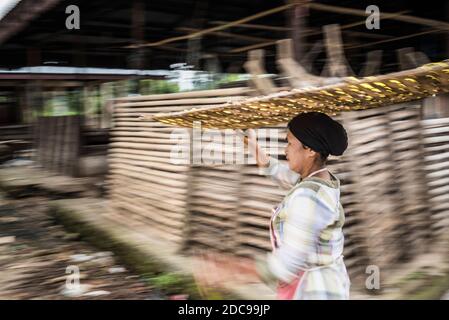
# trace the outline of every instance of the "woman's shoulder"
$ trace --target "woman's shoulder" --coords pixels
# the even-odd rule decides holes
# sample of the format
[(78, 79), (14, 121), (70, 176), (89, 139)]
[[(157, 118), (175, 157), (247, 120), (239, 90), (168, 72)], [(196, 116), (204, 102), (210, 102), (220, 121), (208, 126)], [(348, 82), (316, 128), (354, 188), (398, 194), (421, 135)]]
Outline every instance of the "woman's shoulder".
[(303, 193), (301, 192), (310, 193), (308, 192), (318, 193), (320, 190), (328, 185), (323, 179), (311, 178), (307, 178), (298, 182), (296, 186), (294, 188), (294, 192), (297, 193)]
[(322, 187), (321, 185), (315, 182), (307, 180), (303, 180), (299, 182), (298, 182), (293, 189), (289, 192), (288, 197), (290, 198), (301, 197), (305, 197), (316, 198), (319, 192)]
[(338, 192), (340, 188), (340, 182), (338, 178), (333, 174), (329, 171), (331, 178), (330, 180), (317, 177), (309, 177), (302, 180), (298, 183), (298, 187), (303, 187), (311, 189), (317, 191), (321, 189), (329, 189), (329, 191), (334, 191)]
[(338, 188), (331, 187), (324, 183), (321, 183), (321, 181), (316, 181), (319, 179), (305, 179), (298, 183), (289, 195), (289, 202), (293, 201), (299, 198), (307, 198), (315, 202), (319, 202), (331, 208), (333, 208), (339, 200), (340, 193)]

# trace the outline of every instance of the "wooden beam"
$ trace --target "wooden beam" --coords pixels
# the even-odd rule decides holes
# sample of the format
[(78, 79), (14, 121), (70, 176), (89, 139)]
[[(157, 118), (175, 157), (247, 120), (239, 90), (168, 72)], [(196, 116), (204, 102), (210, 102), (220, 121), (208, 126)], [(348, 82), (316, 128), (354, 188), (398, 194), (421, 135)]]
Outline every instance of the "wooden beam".
[[(120, 46), (122, 44), (131, 42), (136, 40), (131, 35), (128, 37), (109, 36), (101, 35), (74, 34), (63, 34), (65, 33), (58, 34), (47, 32), (45, 33), (40, 33), (38, 37), (49, 37), (45, 41), (46, 43), (51, 42), (51, 43), (66, 42), (71, 42), (77, 44), (89, 44), (108, 44)], [(30, 37), (29, 41), (33, 42), (37, 41), (36, 37)], [(40, 43), (44, 43), (41, 40)], [(43, 47), (45, 45), (40, 45)]]
[[(443, 30), (449, 30), (449, 23), (432, 19), (423, 18), (407, 15), (398, 15), (391, 13), (386, 13), (382, 12), (381, 17), (383, 19), (388, 19), (431, 27), (436, 29)], [(309, 5), (310, 9), (321, 11), (337, 13), (351, 15), (367, 17), (367, 13), (364, 10), (349, 8), (317, 3), (310, 3)]]
[[(239, 39), (252, 42), (269, 41), (273, 39), (271, 39), (259, 37), (249, 36), (232, 33), (228, 32), (216, 31), (209, 34), (213, 35), (230, 38)], [(190, 32), (196, 32), (200, 29), (184, 27), (180, 27), (175, 30)]]
[(403, 36), (399, 37), (394, 37), (396, 38), (382, 40), (358, 45), (349, 45), (345, 46), (345, 49), (352, 49), (370, 46), (376, 45), (384, 43), (392, 42), (401, 40), (415, 37), (433, 33), (438, 33), (445, 32), (442, 30), (428, 30), (426, 31), (420, 32), (413, 34)]
[[(229, 52), (233, 53), (238, 53), (265, 47), (275, 45), (277, 41), (267, 41), (261, 43), (249, 46), (246, 46), (239, 48), (234, 49)], [(366, 19), (363, 19), (365, 20), (344, 25), (341, 26), (340, 29), (343, 30), (357, 26), (361, 25), (365, 25)], [(310, 29), (304, 34), (308, 36), (313, 35), (317, 35), (322, 33), (322, 29), (312, 29), (308, 28)], [(404, 13), (408, 12), (410, 11), (401, 11), (401, 12), (382, 15), (381, 18), (391, 18), (399, 16)], [(357, 45), (354, 45), (349, 48), (357, 47)]]
[[(291, 31), (292, 28), (287, 27), (277, 26), (258, 24), (253, 24), (243, 23), (241, 24), (235, 26), (235, 27), (251, 29), (263, 30), (272, 31), (286, 32)], [(225, 25), (231, 23), (228, 21), (211, 21), (210, 24), (215, 25)]]
[[(148, 43), (142, 45), (145, 46), (157, 46), (168, 43), (176, 41), (184, 40), (197, 37), (202, 35), (221, 30), (232, 27), (240, 26), (246, 22), (268, 15), (281, 11), (287, 10), (289, 8), (298, 5), (295, 3), (289, 3), (289, 4), (259, 13), (242, 19), (230, 22), (226, 24), (211, 28), (194, 32), (188, 35), (170, 38), (156, 42)], [(239, 48), (231, 50), (230, 52), (235, 53), (247, 51), (254, 49), (272, 45), (275, 45), (277, 40), (274, 40), (261, 43), (256, 45)], [(382, 14), (382, 19), (397, 18), (401, 16), (399, 13), (386, 13)], [(315, 4), (307, 4), (311, 7), (317, 8)], [(363, 16), (366, 17), (366, 13), (362, 10), (358, 10), (359, 12), (363, 12)], [(135, 48), (137, 47), (132, 45), (130, 46), (126, 46), (126, 48)], [(305, 34), (309, 35), (314, 34), (314, 32), (308, 32)], [(324, 8), (330, 10), (333, 8), (327, 8), (332, 6), (328, 6)], [(356, 24), (361, 24), (365, 23), (365, 19), (364, 21)], [(324, 7), (317, 6), (322, 9)], [(316, 32), (320, 33), (321, 31)]]
[(269, 46), (276, 45), (276, 44), (278, 40), (272, 40), (274, 41), (269, 41), (253, 45), (251, 45), (234, 49), (230, 50), (231, 53), (238, 53), (256, 49)]
[(344, 33), (350, 36), (358, 37), (361, 38), (380, 39), (393, 39), (394, 37), (394, 36), (376, 33), (366, 32), (361, 32), (348, 30), (344, 30)]
[(289, 8), (295, 4), (287, 4), (285, 5), (274, 8), (240, 19), (231, 22), (227, 24), (202, 30), (197, 32), (194, 32), (188, 35), (169, 38), (155, 42), (151, 42), (140, 45), (131, 45), (124, 47), (127, 48), (150, 47), (162, 45), (173, 42), (195, 38), (203, 36), (209, 33), (226, 29), (235, 26), (266, 16), (279, 12), (283, 11)]

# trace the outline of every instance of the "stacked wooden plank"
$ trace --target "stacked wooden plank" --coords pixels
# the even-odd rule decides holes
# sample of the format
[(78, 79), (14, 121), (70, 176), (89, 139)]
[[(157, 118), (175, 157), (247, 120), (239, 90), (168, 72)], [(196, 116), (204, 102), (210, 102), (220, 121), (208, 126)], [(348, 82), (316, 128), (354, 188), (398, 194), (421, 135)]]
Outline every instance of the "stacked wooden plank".
[(398, 227), (400, 223), (400, 219), (396, 209), (396, 198), (391, 192), (393, 180), (394, 164), (391, 158), (391, 136), (388, 119), (385, 115), (388, 111), (387, 107), (377, 109), (346, 113), (342, 115), (345, 127), (348, 133), (350, 146), (345, 154), (350, 166), (350, 172), (354, 183), (348, 186), (354, 199), (352, 206), (358, 218), (361, 227), (354, 230), (361, 233), (357, 238), (363, 240), (368, 263), (383, 268), (392, 265), (398, 258), (398, 253), (401, 249), (398, 240)]
[(196, 167), (192, 169), (191, 179), (189, 181), (188, 217), (186, 220), (186, 249), (206, 248), (224, 252), (233, 252), (235, 248), (236, 219), (238, 215), (239, 202), (240, 166), (236, 165), (220, 165), (214, 166), (207, 165), (200, 167)]
[[(131, 224), (135, 227), (151, 227), (151, 232), (162, 238), (179, 245), (183, 242), (184, 236), (190, 230), (185, 226), (191, 226), (190, 219), (197, 221), (188, 214), (189, 210), (188, 198), (190, 192), (202, 194), (201, 190), (189, 190), (190, 180), (189, 164), (191, 159), (190, 140), (193, 135), (191, 131), (184, 129), (178, 129), (156, 122), (141, 121), (140, 116), (150, 116), (159, 112), (172, 112), (188, 109), (194, 106), (198, 108), (220, 104), (249, 95), (254, 91), (245, 87), (228, 89), (142, 96), (121, 98), (116, 100), (114, 105), (113, 124), (110, 147), (108, 158), (110, 167), (109, 180), (109, 191), (115, 219), (123, 223)], [(184, 157), (174, 159), (173, 150), (182, 149), (180, 154), (184, 153)], [(211, 182), (220, 180), (211, 176)], [(201, 176), (203, 180), (208, 178)]]
[[(356, 194), (357, 187), (357, 173), (354, 174), (351, 160), (349, 155), (352, 153), (353, 144), (350, 143), (347, 151), (343, 156), (336, 158), (330, 156), (327, 167), (337, 176), (340, 181), (340, 200), (345, 212), (345, 223), (343, 229), (345, 240), (344, 251), (343, 253), (346, 265), (351, 278), (364, 274), (369, 261), (367, 246), (365, 239), (363, 214), (359, 213), (362, 206)], [(341, 116), (334, 119), (343, 123)]]
[(397, 215), (399, 215), (402, 223), (398, 228), (401, 231), (399, 240), (402, 248), (401, 252), (401, 257), (406, 259), (428, 251), (430, 231), (430, 213), (428, 199), (427, 186), (424, 168), (424, 160), (422, 134), (422, 129), (420, 121), (422, 108), (420, 104), (409, 104), (392, 106), (388, 109), (387, 117), (389, 121), (391, 136), (392, 159), (394, 163), (394, 182), (390, 185), (395, 187), (391, 191), (395, 195), (397, 207)]
[(423, 132), (423, 140), (424, 144), (426, 177), (428, 183), (429, 201), (430, 211), (432, 215), (431, 219), (433, 239), (437, 240), (447, 235), (449, 227), (449, 118), (438, 118), (434, 119), (422, 120)]

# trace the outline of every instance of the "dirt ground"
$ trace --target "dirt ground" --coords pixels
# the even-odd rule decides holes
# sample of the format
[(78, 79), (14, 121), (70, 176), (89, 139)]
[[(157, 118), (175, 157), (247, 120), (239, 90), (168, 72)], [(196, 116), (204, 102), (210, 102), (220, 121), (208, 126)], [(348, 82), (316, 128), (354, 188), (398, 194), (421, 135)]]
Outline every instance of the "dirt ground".
[[(150, 286), (144, 279), (120, 266), (111, 252), (101, 252), (79, 239), (77, 234), (69, 234), (59, 225), (55, 224), (51, 217), (47, 215), (47, 199), (43, 197), (32, 197), (21, 199), (8, 199), (5, 195), (0, 193), (0, 299), (161, 299), (165, 298), (163, 294)], [(79, 286), (77, 286), (76, 273), (79, 269)]]

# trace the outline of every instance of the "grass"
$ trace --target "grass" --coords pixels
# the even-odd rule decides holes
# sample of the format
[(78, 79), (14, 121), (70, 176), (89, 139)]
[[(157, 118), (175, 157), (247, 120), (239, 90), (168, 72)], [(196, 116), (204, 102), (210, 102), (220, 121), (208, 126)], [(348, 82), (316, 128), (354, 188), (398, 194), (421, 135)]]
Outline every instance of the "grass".
[(449, 288), (449, 272), (444, 275), (438, 276), (434, 276), (428, 275), (421, 278), (423, 282), (420, 286), (405, 296), (404, 299), (411, 300), (439, 300)]

